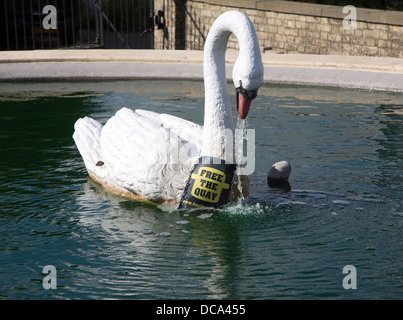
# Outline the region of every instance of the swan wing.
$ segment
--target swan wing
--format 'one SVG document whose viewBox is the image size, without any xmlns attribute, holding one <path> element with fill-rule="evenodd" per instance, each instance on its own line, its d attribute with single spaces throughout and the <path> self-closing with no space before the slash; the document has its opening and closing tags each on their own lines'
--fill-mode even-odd
<svg viewBox="0 0 403 320">
<path fill-rule="evenodd" d="M 89 117 L 85 117 L 77 120 L 74 126 L 75 131 L 73 135 L 76 145 L 84 161 L 85 166 L 88 171 L 92 172 L 96 171 L 96 163 L 102 159 L 100 144 L 100 137 L 102 129 L 102 125 L 97 121 Z"/>
<path fill-rule="evenodd" d="M 147 110 L 137 109 L 135 112 L 147 119 L 155 123 L 159 126 L 167 129 L 172 131 L 179 137 L 184 140 L 197 146 L 201 150 L 203 140 L 202 139 L 203 127 L 193 122 L 174 116 L 167 114 L 161 114 Z"/>
<path fill-rule="evenodd" d="M 166 128 L 142 115 L 127 108 L 123 108 L 107 121 L 102 130 L 100 138 L 100 144 L 103 158 L 117 184 L 136 194 L 154 202 L 173 201 L 180 197 L 195 159 L 180 157 L 179 153 L 182 146 L 188 142 L 182 139 L 170 128 Z M 192 153 L 197 147 L 192 145 Z"/>
</svg>

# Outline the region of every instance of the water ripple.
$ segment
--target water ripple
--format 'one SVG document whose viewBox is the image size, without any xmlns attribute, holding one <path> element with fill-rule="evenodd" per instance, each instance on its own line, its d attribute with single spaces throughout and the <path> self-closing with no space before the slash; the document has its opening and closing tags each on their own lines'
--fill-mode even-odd
<svg viewBox="0 0 403 320">
<path fill-rule="evenodd" d="M 137 92 L 112 92 L 103 84 L 104 92 L 98 85 L 84 84 L 89 92 L 67 93 L 65 88 L 61 93 L 32 89 L 32 84 L 18 84 L 15 92 L 25 91 L 22 99 L 2 93 L 0 99 L 0 151 L 0 231 L 1 279 L 0 298 L 11 299 L 317 299 L 398 299 L 403 291 L 401 279 L 403 214 L 402 185 L 398 170 L 401 157 L 401 115 L 396 111 L 402 96 L 374 92 L 362 99 L 362 92 L 301 87 L 263 86 L 254 102 L 258 107 L 250 111 L 249 127 L 256 129 L 256 171 L 251 176 L 251 197 L 216 210 L 183 211 L 168 206 L 139 203 L 111 195 L 88 180 L 84 165 L 71 137 L 75 120 L 87 114 L 105 122 L 121 106 L 148 108 L 156 112 L 165 107 L 191 121 L 203 119 L 202 82 L 170 82 L 169 93 L 161 92 L 161 82 L 120 83 L 135 88 Z M 267 185 L 266 175 L 272 164 L 283 159 L 289 160 L 293 167 L 289 189 L 272 188 Z M 347 263 L 356 266 L 359 276 L 358 290 L 344 290 L 342 269 Z M 45 290 L 42 286 L 44 265 L 54 265 L 57 270 L 57 290 Z M 312 115 L 312 108 L 320 117 L 299 117 L 294 115 Z"/>
</svg>

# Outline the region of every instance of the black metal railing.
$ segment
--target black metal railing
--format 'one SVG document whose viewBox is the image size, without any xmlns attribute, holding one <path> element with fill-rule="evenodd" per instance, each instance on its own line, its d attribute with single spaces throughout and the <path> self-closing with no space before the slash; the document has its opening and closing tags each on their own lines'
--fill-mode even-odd
<svg viewBox="0 0 403 320">
<path fill-rule="evenodd" d="M 105 48 L 153 48 L 153 1 L 147 0 L 99 0 L 94 2 L 96 7 L 99 11 L 99 19 L 102 27 L 100 35 L 100 41 Z"/>
<path fill-rule="evenodd" d="M 20 50 L 43 49 L 70 48 L 153 48 L 153 0 L 0 0 L 0 50 Z"/>
</svg>

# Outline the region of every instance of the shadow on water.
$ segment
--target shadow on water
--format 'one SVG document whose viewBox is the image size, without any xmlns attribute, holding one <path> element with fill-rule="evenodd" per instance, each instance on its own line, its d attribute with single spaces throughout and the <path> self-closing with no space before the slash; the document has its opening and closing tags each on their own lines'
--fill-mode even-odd
<svg viewBox="0 0 403 320">
<path fill-rule="evenodd" d="M 113 290 L 119 287 L 122 291 L 121 284 L 127 281 L 128 287 L 120 294 L 131 297 L 167 298 L 165 297 L 187 298 L 197 297 L 201 295 L 212 298 L 237 298 L 245 296 L 239 291 L 238 282 L 243 270 L 238 270 L 244 258 L 243 238 L 246 226 L 263 215 L 269 214 L 270 209 L 258 211 L 251 207 L 240 204 L 220 210 L 176 210 L 170 206 L 157 205 L 126 200 L 106 193 L 95 184 L 89 181 L 83 194 L 77 200 L 84 212 L 79 219 L 79 224 L 88 228 L 102 229 L 97 233 L 103 234 L 102 259 L 107 260 L 120 261 L 118 277 L 110 277 L 111 287 L 102 288 L 112 296 L 120 293 Z M 98 213 L 92 212 L 93 203 L 100 200 L 109 202 L 106 212 Z M 106 260 L 104 265 L 110 265 Z M 142 290 L 137 290 L 140 285 Z M 90 212 L 84 209 L 88 207 Z"/>
</svg>

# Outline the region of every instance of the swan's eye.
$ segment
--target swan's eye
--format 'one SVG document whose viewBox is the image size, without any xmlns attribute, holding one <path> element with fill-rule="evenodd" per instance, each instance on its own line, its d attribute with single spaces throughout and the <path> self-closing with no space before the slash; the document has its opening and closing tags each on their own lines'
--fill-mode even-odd
<svg viewBox="0 0 403 320">
<path fill-rule="evenodd" d="M 241 94 L 245 100 L 252 100 L 256 98 L 257 94 L 257 90 L 247 90 L 242 87 L 242 85 L 240 85 L 240 86 L 236 88 L 236 92 Z M 240 82 L 241 84 L 241 81 Z"/>
<path fill-rule="evenodd" d="M 256 98 L 257 96 L 257 90 L 252 90 L 250 91 L 246 91 L 247 98 L 245 99 L 248 100 L 252 100 Z"/>
</svg>

